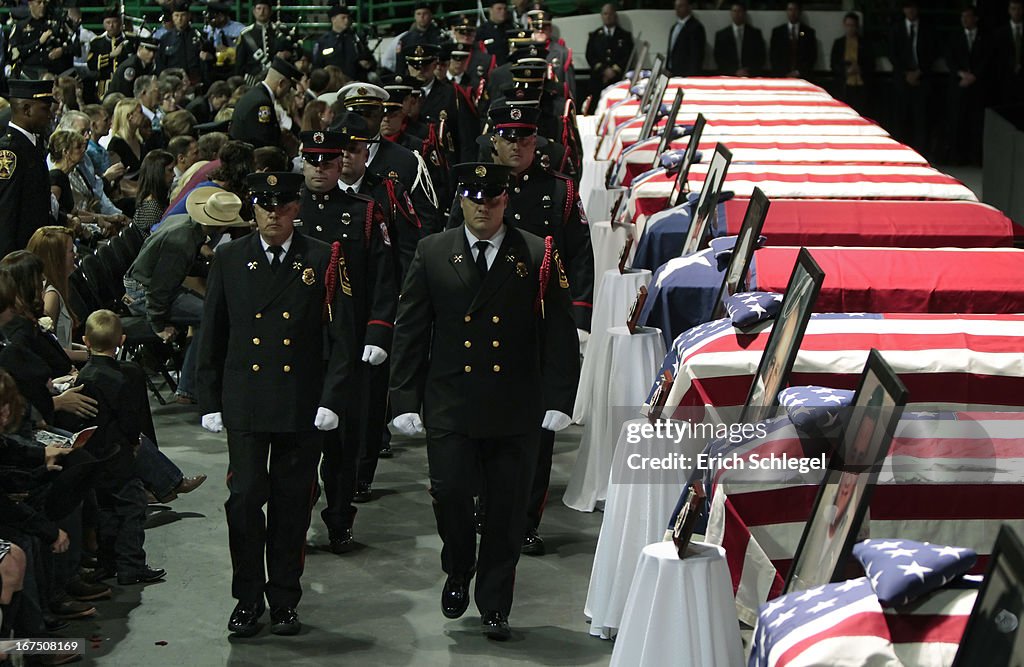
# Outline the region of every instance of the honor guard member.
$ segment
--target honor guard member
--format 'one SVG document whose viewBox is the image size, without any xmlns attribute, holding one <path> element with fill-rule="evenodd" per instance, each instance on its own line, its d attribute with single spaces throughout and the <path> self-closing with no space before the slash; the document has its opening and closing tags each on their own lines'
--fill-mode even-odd
<svg viewBox="0 0 1024 667">
<path fill-rule="evenodd" d="M 244 94 L 235 106 L 230 125 L 230 135 L 232 139 L 245 141 L 256 147 L 281 145 L 282 133 L 278 108 L 281 102 L 290 89 L 301 81 L 302 73 L 289 62 L 279 57 L 275 57 L 271 66 L 260 85 L 255 86 Z"/>
<path fill-rule="evenodd" d="M 495 56 L 486 49 L 482 43 L 477 41 L 477 27 L 469 15 L 464 14 L 451 18 L 449 25 L 454 44 L 463 47 L 455 50 L 468 52 L 468 64 L 465 70 L 474 84 L 486 79 L 490 73 L 497 65 Z"/>
<path fill-rule="evenodd" d="M 271 63 L 273 55 L 272 50 L 275 37 L 275 31 L 271 21 L 273 6 L 271 0 L 254 0 L 253 5 L 253 16 L 254 22 L 248 26 L 240 33 L 236 50 L 236 74 L 244 76 L 248 85 L 254 85 L 262 79 L 264 73 Z"/>
<path fill-rule="evenodd" d="M 460 45 L 452 43 L 446 43 L 440 47 L 438 59 L 438 69 L 436 73 L 437 78 L 443 78 L 452 84 L 456 92 L 467 106 L 475 112 L 475 103 L 473 98 L 480 82 L 469 73 L 467 68 L 470 52 L 466 50 Z"/>
<path fill-rule="evenodd" d="M 368 169 L 376 175 L 397 180 L 407 186 L 415 211 L 421 222 L 425 233 L 432 233 L 443 228 L 446 214 L 441 215 L 439 205 L 448 203 L 439 201 L 425 161 L 421 155 L 394 142 L 381 141 L 380 131 L 384 113 L 383 105 L 388 99 L 388 93 L 381 87 L 366 83 L 355 82 L 347 85 L 339 91 L 339 101 L 341 109 L 355 112 L 366 120 L 371 140 L 369 146 Z M 331 130 L 341 130 L 342 126 L 336 116 L 331 126 Z"/>
<path fill-rule="evenodd" d="M 570 159 L 571 154 L 562 143 L 552 137 L 561 137 L 561 120 L 551 115 L 541 103 L 541 88 L 509 87 L 502 91 L 503 100 L 498 104 L 513 107 L 532 108 L 540 111 L 537 122 L 538 128 L 537 159 L 543 167 L 571 175 L 578 186 L 578 180 L 575 176 L 575 166 Z M 481 161 L 489 161 L 493 159 L 493 146 L 490 140 L 489 126 L 486 126 L 484 135 L 477 139 L 482 151 Z"/>
<path fill-rule="evenodd" d="M 120 10 L 116 7 L 105 11 L 101 14 L 104 33 L 91 40 L 87 60 L 87 65 L 90 70 L 96 73 L 97 81 L 97 95 L 101 99 L 106 95 L 110 80 L 121 63 L 131 57 L 134 44 L 123 31 L 123 22 Z"/>
<path fill-rule="evenodd" d="M 547 79 L 547 50 L 544 46 L 531 41 L 525 38 L 529 33 L 522 31 L 517 31 L 515 37 L 509 40 L 511 44 L 516 44 L 512 50 L 507 63 L 495 69 L 488 79 L 483 92 L 477 102 L 478 112 L 482 121 L 486 119 L 489 106 L 500 98 L 500 91 L 514 82 L 513 67 L 530 65 L 537 73 L 532 75 Z"/>
<path fill-rule="evenodd" d="M 214 432 L 226 429 L 229 454 L 227 516 L 233 573 L 232 596 L 238 601 L 228 623 L 229 632 L 245 637 L 254 635 L 268 602 L 273 634 L 296 635 L 301 627 L 296 609 L 302 593 L 300 581 L 323 433 L 336 429 L 350 393 L 354 370 L 352 300 L 338 263 L 337 248 L 310 238 L 295 229 L 302 176 L 286 172 L 249 174 L 246 183 L 253 200 L 257 231 L 218 247 L 210 273 L 199 341 L 199 398 L 204 428 Z M 210 212 L 213 218 L 237 217 L 242 204 L 234 195 L 235 209 Z"/>
<path fill-rule="evenodd" d="M 17 72 L 26 77 L 37 79 L 45 73 L 60 74 L 73 66 L 74 55 L 77 48 L 74 43 L 76 36 L 63 27 L 63 22 L 51 23 L 47 18 L 47 0 L 33 0 L 28 3 L 29 16 L 17 23 L 10 36 L 11 62 Z"/>
<path fill-rule="evenodd" d="M 605 3 L 601 10 L 602 26 L 589 34 L 586 47 L 586 58 L 592 72 L 591 97 L 595 104 L 604 88 L 622 79 L 627 62 L 633 50 L 633 37 L 630 31 L 624 29 L 618 24 L 615 4 Z"/>
<path fill-rule="evenodd" d="M 209 66 L 217 58 L 212 45 L 200 31 L 191 25 L 191 14 L 188 0 L 175 0 L 172 6 L 172 16 L 173 28 L 162 35 L 159 40 L 159 50 L 157 56 L 157 71 L 161 72 L 169 68 L 179 68 L 184 70 L 193 85 L 206 82 Z"/>
<path fill-rule="evenodd" d="M 576 112 L 567 84 L 546 77 L 547 69 L 540 69 L 535 66 L 518 65 L 512 67 L 513 88 L 526 90 L 528 98 L 537 97 L 540 114 L 538 121 L 538 133 L 552 144 L 560 144 L 565 150 L 556 161 L 554 153 L 547 153 L 552 159 L 549 165 L 556 170 L 571 176 L 578 182 L 581 166 L 582 148 L 576 123 Z"/>
<path fill-rule="evenodd" d="M 351 27 L 350 7 L 342 5 L 332 5 L 328 12 L 331 24 L 331 30 L 320 37 L 314 45 L 312 64 L 314 68 L 321 68 L 331 65 L 339 67 L 346 76 L 353 81 L 366 80 L 368 72 L 374 69 L 375 65 L 372 55 L 365 44 Z"/>
<path fill-rule="evenodd" d="M 407 73 L 406 58 L 418 45 L 428 45 L 439 47 L 445 40 L 445 35 L 439 26 L 433 20 L 433 10 L 430 4 L 425 2 L 421 2 L 414 5 L 414 21 L 409 30 L 400 36 L 397 52 L 395 70 L 399 74 Z"/>
<path fill-rule="evenodd" d="M 512 172 L 509 195 L 508 212 L 512 226 L 540 236 L 552 236 L 556 245 L 561 251 L 569 283 L 572 311 L 580 340 L 587 339 L 591 321 L 594 269 L 589 227 L 574 182 L 566 176 L 543 167 L 536 159 L 536 127 L 538 111 L 526 107 L 507 106 L 493 109 L 490 118 L 495 163 L 510 167 Z M 541 438 L 536 472 L 528 506 L 528 525 L 522 552 L 531 555 L 543 555 L 545 547 L 538 530 L 546 501 L 554 439 L 551 432 L 543 432 Z M 454 208 L 448 227 L 461 224 L 460 211 Z M 492 494 L 488 488 L 484 505 L 489 515 Z"/>
<path fill-rule="evenodd" d="M 548 49 L 547 61 L 551 64 L 551 69 L 557 81 L 568 84 L 571 96 L 575 99 L 576 89 L 576 82 L 575 69 L 572 62 L 572 50 L 565 45 L 564 41 L 560 39 L 556 40 L 552 38 L 553 32 L 553 24 L 551 14 L 543 10 L 536 10 L 530 13 L 529 22 L 535 39 Z"/>
<path fill-rule="evenodd" d="M 450 161 L 455 162 L 468 156 L 471 160 L 475 152 L 475 139 L 478 134 L 479 120 L 465 97 L 457 93 L 453 85 L 445 78 L 436 78 L 440 47 L 428 44 L 420 44 L 405 56 L 408 64 L 408 74 L 420 82 L 421 92 L 419 120 L 433 128 L 448 154 Z"/>
<path fill-rule="evenodd" d="M 495 65 L 500 66 L 506 62 L 509 54 L 508 44 L 506 36 L 508 32 L 516 27 L 509 13 L 507 1 L 502 0 L 491 0 L 488 11 L 488 19 L 481 24 L 476 33 L 476 39 L 487 51 L 495 57 Z"/>
<path fill-rule="evenodd" d="M 134 53 L 118 65 L 112 76 L 106 92 L 112 92 L 121 93 L 128 97 L 133 96 L 135 80 L 141 76 L 156 74 L 156 55 L 159 48 L 159 43 L 151 37 L 142 37 L 137 40 L 137 46 Z"/>
<path fill-rule="evenodd" d="M 339 183 L 343 148 L 351 141 L 366 139 L 349 133 L 352 128 L 343 123 L 338 128 L 346 132 L 327 131 L 302 133 L 303 174 L 305 182 L 300 213 L 304 228 L 315 239 L 340 244 L 339 262 L 343 287 L 352 299 L 354 319 L 352 336 L 353 353 L 361 362 L 356 367 L 358 387 L 365 388 L 370 384 L 371 366 L 381 365 L 387 357 L 391 346 L 397 298 L 396 264 L 391 235 L 383 210 L 370 196 L 341 190 Z M 367 390 L 362 389 L 350 397 L 348 416 L 342 428 L 325 442 L 321 472 L 327 504 L 321 515 L 328 530 L 331 551 L 337 554 L 348 552 L 355 546 L 352 529 L 356 510 L 352 503 L 356 488 L 357 466 L 369 410 Z M 349 114 L 342 114 L 339 121 L 347 121 Z M 380 434 L 373 445 L 379 450 Z M 384 419 L 382 408 L 375 411 Z"/>
<path fill-rule="evenodd" d="M 0 252 L 2 257 L 15 250 L 24 249 L 35 230 L 42 226 L 54 224 L 50 212 L 50 186 L 45 147 L 40 135 L 48 132 L 53 118 L 53 81 L 10 80 L 8 98 L 11 104 L 11 115 L 5 134 L 0 140 Z"/>
<path fill-rule="evenodd" d="M 442 540 L 441 563 L 447 578 L 440 598 L 443 615 L 458 619 L 469 607 L 469 582 L 476 573 L 475 599 L 486 637 L 503 641 L 511 636 L 508 619 L 512 604 L 515 573 L 525 530 L 526 506 L 536 462 L 540 429 L 560 430 L 569 424 L 579 373 L 579 350 L 571 314 L 568 281 L 557 244 L 507 223 L 509 168 L 483 162 L 456 165 L 458 205 L 465 223 L 421 241 L 403 287 L 396 326 L 391 378 L 391 401 L 396 431 L 411 436 L 426 430 L 430 486 L 438 532 Z M 477 552 L 473 496 L 486 488 L 489 505 Z"/>
</svg>

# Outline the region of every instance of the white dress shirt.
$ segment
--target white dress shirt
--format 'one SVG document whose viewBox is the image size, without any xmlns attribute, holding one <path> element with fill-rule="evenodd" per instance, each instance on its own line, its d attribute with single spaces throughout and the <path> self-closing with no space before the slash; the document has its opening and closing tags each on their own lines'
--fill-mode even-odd
<svg viewBox="0 0 1024 667">
<path fill-rule="evenodd" d="M 365 171 L 364 175 L 360 177 L 357 181 L 351 184 L 346 183 L 339 178 L 338 184 L 339 188 L 344 192 L 351 191 L 355 193 L 359 193 L 363 182 L 365 177 Z"/>
<path fill-rule="evenodd" d="M 34 134 L 29 132 L 12 121 L 9 121 L 8 126 L 19 131 L 26 136 L 33 146 L 37 146 L 37 138 Z"/>
<path fill-rule="evenodd" d="M 260 235 L 260 242 L 269 263 L 273 262 L 274 255 L 270 250 L 270 245 Z M 282 263 L 284 258 L 287 254 L 293 239 L 294 231 L 280 246 L 284 250 L 280 255 Z"/>
<path fill-rule="evenodd" d="M 470 246 L 474 261 L 475 263 L 479 250 L 475 245 L 478 241 L 483 241 L 488 244 L 485 250 L 485 257 L 489 270 L 496 258 L 502 241 L 506 233 L 506 227 L 503 223 L 501 227 L 490 239 L 486 240 L 478 239 L 471 231 L 468 225 L 464 226 L 467 240 Z"/>
<path fill-rule="evenodd" d="M 674 49 L 675 44 L 685 25 L 690 18 L 688 15 L 685 19 L 678 19 L 676 23 L 672 29 L 672 34 L 670 42 L 670 50 Z"/>
</svg>

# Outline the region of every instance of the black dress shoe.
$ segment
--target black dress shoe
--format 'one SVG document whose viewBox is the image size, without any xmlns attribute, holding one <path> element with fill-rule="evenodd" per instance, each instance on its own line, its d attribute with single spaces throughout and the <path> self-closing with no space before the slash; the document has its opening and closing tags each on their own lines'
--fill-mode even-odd
<svg viewBox="0 0 1024 667">
<path fill-rule="evenodd" d="M 241 637 L 250 637 L 255 635 L 259 630 L 259 626 L 258 622 L 265 610 L 264 602 L 260 601 L 255 603 L 249 604 L 239 602 L 232 613 L 228 625 L 229 632 Z"/>
<path fill-rule="evenodd" d="M 521 551 L 522 555 L 539 556 L 544 555 L 546 551 L 544 542 L 535 529 L 529 529 L 525 536 Z"/>
<path fill-rule="evenodd" d="M 272 626 L 271 630 L 273 634 L 278 635 L 289 636 L 298 634 L 301 629 L 301 624 L 298 617 L 297 610 L 293 607 L 272 607 L 270 611 Z"/>
<path fill-rule="evenodd" d="M 389 442 L 385 444 L 384 443 L 378 453 L 379 458 L 388 459 L 393 458 L 393 451 Z"/>
<path fill-rule="evenodd" d="M 468 608 L 470 600 L 469 591 L 469 576 L 448 576 L 442 591 L 441 602 L 442 611 L 445 617 L 451 619 L 460 618 Z"/>
<path fill-rule="evenodd" d="M 511 632 L 506 615 L 499 612 L 487 612 L 482 615 L 482 633 L 491 640 L 504 641 L 511 638 Z"/>
<path fill-rule="evenodd" d="M 360 503 L 364 503 L 369 502 L 372 498 L 372 494 L 371 485 L 368 483 L 359 482 L 357 488 L 357 489 L 353 497 L 353 502 Z"/>
<path fill-rule="evenodd" d="M 346 529 L 345 531 L 330 538 L 330 549 L 333 554 L 343 554 L 352 551 L 355 546 L 353 534 L 351 529 Z"/>
<path fill-rule="evenodd" d="M 163 580 L 166 575 L 166 570 L 158 568 L 152 568 L 147 565 L 143 569 L 133 573 L 118 573 L 117 578 L 117 583 L 122 586 L 143 583 L 152 583 L 158 581 Z"/>
</svg>

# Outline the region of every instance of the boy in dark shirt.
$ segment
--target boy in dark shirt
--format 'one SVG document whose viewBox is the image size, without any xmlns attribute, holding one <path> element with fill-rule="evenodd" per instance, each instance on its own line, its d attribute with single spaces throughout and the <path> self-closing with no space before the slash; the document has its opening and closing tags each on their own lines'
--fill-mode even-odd
<svg viewBox="0 0 1024 667">
<path fill-rule="evenodd" d="M 166 571 L 148 567 L 143 546 L 147 501 L 144 487 L 135 472 L 135 455 L 146 414 L 141 402 L 146 400 L 143 372 L 137 366 L 118 362 L 115 357 L 116 350 L 125 340 L 120 319 L 110 310 L 97 310 L 86 320 L 84 341 L 90 352 L 89 360 L 79 373 L 78 383 L 84 386 L 84 392 L 98 401 L 99 412 L 93 423 L 98 428 L 89 443 L 94 455 L 106 463 L 106 472 L 96 486 L 98 508 L 97 525 L 99 547 L 97 555 L 101 571 L 111 577 L 116 571 L 118 585 L 154 582 L 163 578 Z"/>
</svg>

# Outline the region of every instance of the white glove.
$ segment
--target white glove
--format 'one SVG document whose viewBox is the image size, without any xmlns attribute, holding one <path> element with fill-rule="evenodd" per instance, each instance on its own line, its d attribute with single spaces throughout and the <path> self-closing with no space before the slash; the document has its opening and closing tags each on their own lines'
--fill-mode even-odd
<svg viewBox="0 0 1024 667">
<path fill-rule="evenodd" d="M 581 345 L 585 344 L 589 340 L 590 333 L 582 329 L 577 329 L 578 339 Z"/>
<path fill-rule="evenodd" d="M 201 419 L 201 424 L 204 429 L 214 433 L 220 433 L 223 429 L 222 412 L 216 412 L 203 415 Z"/>
<path fill-rule="evenodd" d="M 412 437 L 425 431 L 421 418 L 417 413 L 404 413 L 394 418 L 392 424 L 394 428 L 399 434 Z"/>
<path fill-rule="evenodd" d="M 388 353 L 383 349 L 377 346 L 371 345 L 364 345 L 362 356 L 362 361 L 368 363 L 373 366 L 377 366 L 383 363 L 388 358 Z"/>
<path fill-rule="evenodd" d="M 337 414 L 331 410 L 321 406 L 317 411 L 314 422 L 314 426 L 321 431 L 328 431 L 336 429 L 339 424 L 339 418 Z"/>
<path fill-rule="evenodd" d="M 544 429 L 556 432 L 564 429 L 570 425 L 572 418 L 566 414 L 556 410 L 547 410 L 544 416 L 541 427 Z"/>
</svg>

